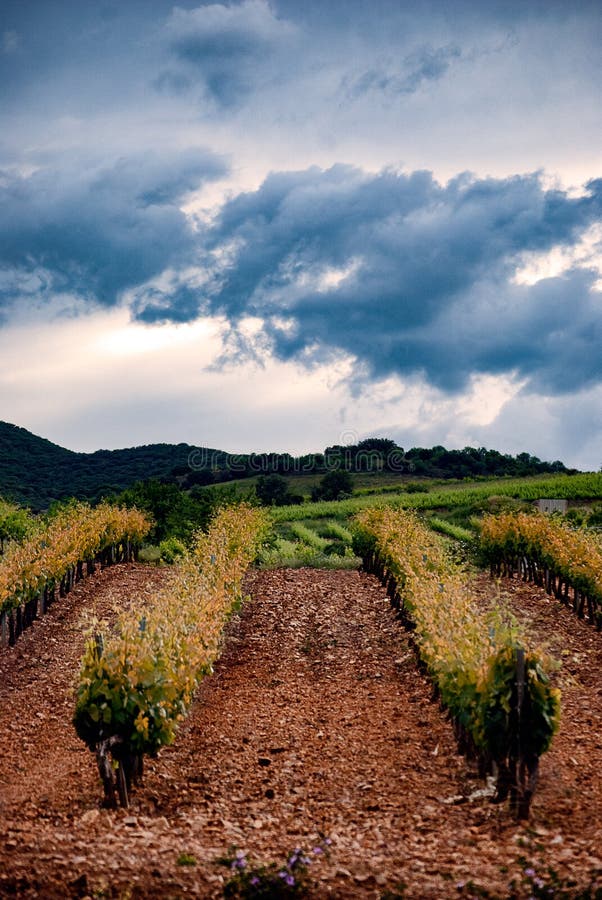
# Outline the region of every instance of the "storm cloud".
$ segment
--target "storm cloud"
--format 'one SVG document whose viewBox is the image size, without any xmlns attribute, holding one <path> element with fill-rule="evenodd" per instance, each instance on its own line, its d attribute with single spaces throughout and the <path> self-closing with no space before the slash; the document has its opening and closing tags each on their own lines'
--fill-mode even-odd
<svg viewBox="0 0 602 900">
<path fill-rule="evenodd" d="M 58 290 L 67 290 L 105 305 L 116 304 L 124 290 L 146 282 L 171 267 L 188 264 L 195 253 L 195 236 L 190 220 L 180 208 L 185 196 L 205 182 L 222 176 L 227 168 L 216 155 L 204 150 L 188 150 L 182 153 L 161 156 L 150 152 L 99 165 L 63 164 L 61 168 L 41 166 L 28 175 L 0 171 L 0 263 L 6 280 L 10 272 L 19 273 L 21 282 L 30 272 L 45 271 Z M 5 302 L 11 295 L 4 292 Z"/>
<path fill-rule="evenodd" d="M 172 89 L 177 93 L 191 88 L 194 82 L 200 80 L 208 96 L 220 106 L 227 107 L 234 106 L 264 81 L 273 77 L 272 67 L 274 60 L 296 31 L 291 24 L 277 18 L 265 0 L 245 0 L 239 5 L 211 4 L 187 11 L 176 6 L 168 21 L 166 27 L 168 50 L 177 68 L 163 70 L 156 83 L 158 87 Z"/>
<path fill-rule="evenodd" d="M 602 181 L 592 181 L 580 197 L 544 187 L 538 174 L 485 180 L 464 173 L 442 185 L 428 171 L 370 173 L 345 165 L 271 174 L 257 191 L 241 193 L 223 204 L 211 224 L 186 216 L 179 207 L 187 194 L 225 171 L 222 161 L 202 150 L 167 158 L 149 154 L 72 174 L 41 169 L 28 176 L 5 175 L 0 187 L 2 204 L 8 212 L 1 235 L 4 282 L 4 297 L 16 286 L 7 273 L 18 273 L 22 289 L 41 273 L 53 286 L 105 306 L 129 302 L 134 318 L 148 323 L 191 322 L 206 314 L 220 316 L 230 326 L 230 348 L 243 355 L 268 355 L 309 364 L 341 356 L 352 357 L 357 382 L 416 375 L 444 391 L 461 391 L 474 373 L 505 374 L 528 379 L 537 389 L 561 392 L 580 389 L 600 379 L 601 318 L 595 271 L 576 266 L 530 285 L 517 283 L 515 275 L 526 255 L 575 245 L 602 213 Z M 252 345 L 241 328 L 250 317 L 261 323 Z"/>
<path fill-rule="evenodd" d="M 330 170 L 272 174 L 256 192 L 243 194 L 227 203 L 206 239 L 211 250 L 236 247 L 216 276 L 220 286 L 210 298 L 212 309 L 235 323 L 247 316 L 260 317 L 274 353 L 281 359 L 325 358 L 331 351 L 351 354 L 366 379 L 417 373 L 444 390 L 460 390 L 472 372 L 519 374 L 555 391 L 574 389 L 600 378 L 600 294 L 594 288 L 597 273 L 579 267 L 532 285 L 516 284 L 514 277 L 525 254 L 574 244 L 602 213 L 602 181 L 591 181 L 584 195 L 573 199 L 561 190 L 545 190 L 537 174 L 504 179 L 479 179 L 464 174 L 441 186 L 429 172 L 368 174 L 353 168 L 337 165 Z"/>
<path fill-rule="evenodd" d="M 216 446 L 237 420 L 247 423 L 230 446 L 254 450 L 262 410 L 269 411 L 270 443 L 278 443 L 283 420 L 291 451 L 303 447 L 324 381 L 324 396 L 316 446 L 336 442 L 339 421 L 362 434 L 382 425 L 397 435 L 405 422 L 415 435 L 427 418 L 433 442 L 497 439 L 501 449 L 543 451 L 533 438 L 547 430 L 558 448 L 572 447 L 573 458 L 599 465 L 601 363 L 602 184 L 599 153 L 602 16 L 597 0 L 508 0 L 492 2 L 424 0 L 134 0 L 85 4 L 79 0 L 3 0 L 0 35 L 0 325 L 9 346 L 18 341 L 24 393 L 17 397 L 9 359 L 0 368 L 4 399 L 35 430 L 49 420 L 40 404 L 39 380 L 47 381 L 48 359 L 27 367 L 32 331 L 39 329 L 42 345 L 65 327 L 91 328 L 116 328 L 115 347 L 124 348 L 132 381 L 144 355 L 162 346 L 172 383 L 173 421 L 188 422 L 195 349 L 191 342 L 186 370 L 167 349 L 177 334 L 198 342 L 198 375 L 232 395 L 215 406 L 206 393 L 196 407 L 198 440 Z M 160 417 L 139 406 L 139 390 L 125 388 L 120 445 L 132 443 L 128 425 L 141 415 L 141 438 L 163 440 Z M 164 377 L 150 361 L 144 368 L 144 390 L 161 395 Z M 271 373 L 244 396 L 233 385 L 253 372 Z M 580 409 L 565 444 L 560 423 L 573 403 Z M 538 397 L 547 412 L 530 427 L 528 397 Z M 100 385 L 110 335 L 104 333 L 96 362 Z M 593 429 L 583 456 L 578 435 L 589 415 Z M 70 417 L 69 381 L 55 403 Z M 220 409 L 228 409 L 222 431 L 215 432 Z M 427 439 L 404 435 L 404 444 Z M 287 417 L 293 394 L 298 404 Z"/>
</svg>

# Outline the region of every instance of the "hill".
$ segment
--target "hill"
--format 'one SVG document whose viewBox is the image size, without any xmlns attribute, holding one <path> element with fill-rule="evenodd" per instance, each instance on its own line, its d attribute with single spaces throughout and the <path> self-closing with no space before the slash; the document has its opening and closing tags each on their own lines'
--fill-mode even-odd
<svg viewBox="0 0 602 900">
<path fill-rule="evenodd" d="M 190 472 L 189 458 L 210 459 L 214 465 L 226 467 L 227 455 L 220 451 L 194 447 L 185 443 L 175 444 L 162 443 L 117 450 L 99 450 L 92 453 L 77 453 L 61 447 L 20 427 L 0 421 L 0 495 L 29 506 L 36 510 L 47 508 L 53 501 L 71 497 L 95 501 L 105 495 L 121 492 L 136 481 L 153 478 L 174 480 L 178 475 Z"/>
<path fill-rule="evenodd" d="M 0 421 L 0 496 L 26 505 L 37 511 L 47 508 L 53 501 L 73 497 L 94 502 L 102 497 L 117 494 L 139 481 L 153 479 L 174 483 L 185 489 L 271 474 L 276 474 L 295 481 L 297 490 L 307 483 L 313 486 L 318 478 L 326 472 L 345 470 L 354 474 L 354 488 L 379 489 L 387 484 L 399 488 L 399 482 L 419 478 L 456 479 L 505 476 L 519 477 L 549 473 L 569 472 L 561 461 L 544 462 L 525 452 L 515 457 L 495 450 L 468 447 L 461 450 L 448 450 L 441 445 L 428 449 L 416 447 L 406 451 L 386 438 L 368 438 L 354 445 L 328 447 L 323 452 L 294 457 L 286 453 L 230 454 L 220 450 L 197 447 L 184 443 L 174 444 L 160 443 L 115 450 L 98 450 L 92 453 L 79 453 L 63 448 L 16 425 Z"/>
</svg>

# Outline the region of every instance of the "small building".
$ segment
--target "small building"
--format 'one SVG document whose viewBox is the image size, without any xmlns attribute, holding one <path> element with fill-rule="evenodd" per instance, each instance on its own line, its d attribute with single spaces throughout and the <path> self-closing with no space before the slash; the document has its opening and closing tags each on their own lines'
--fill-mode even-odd
<svg viewBox="0 0 602 900">
<path fill-rule="evenodd" d="M 565 499 L 540 499 L 536 501 L 537 507 L 540 512 L 548 514 L 556 512 L 564 514 L 567 512 L 568 506 L 568 501 Z"/>
</svg>

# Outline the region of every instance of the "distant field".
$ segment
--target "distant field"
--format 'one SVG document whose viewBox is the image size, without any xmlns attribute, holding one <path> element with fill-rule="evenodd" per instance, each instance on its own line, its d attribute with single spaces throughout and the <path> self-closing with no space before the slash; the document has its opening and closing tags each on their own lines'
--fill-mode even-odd
<svg viewBox="0 0 602 900">
<path fill-rule="evenodd" d="M 267 565 L 308 565 L 328 567 L 344 567 L 354 564 L 348 519 L 364 508 L 389 506 L 423 511 L 433 529 L 459 540 L 468 540 L 474 532 L 474 517 L 503 504 L 521 504 L 544 498 L 566 499 L 581 502 L 592 502 L 602 499 L 602 472 L 573 475 L 551 475 L 522 478 L 494 478 L 481 481 L 443 482 L 439 479 L 422 479 L 421 484 L 428 491 L 404 490 L 406 485 L 417 480 L 406 477 L 397 479 L 397 485 L 385 484 L 384 477 L 365 476 L 367 481 L 372 477 L 373 490 L 360 489 L 350 498 L 338 501 L 306 502 L 301 505 L 274 507 L 271 511 L 276 537 L 275 544 L 266 558 Z M 301 493 L 296 482 L 305 476 L 299 476 L 291 481 L 292 489 Z"/>
<path fill-rule="evenodd" d="M 517 479 L 492 479 L 482 482 L 457 482 L 441 489 L 441 481 L 437 480 L 435 490 L 430 490 L 426 493 L 407 493 L 402 489 L 392 493 L 365 494 L 340 501 L 331 501 L 279 507 L 273 510 L 274 521 L 288 521 L 329 517 L 344 518 L 364 508 L 372 506 L 398 505 L 403 508 L 426 509 L 444 508 L 481 501 L 493 496 L 507 497 L 525 500 L 534 500 L 547 497 L 574 500 L 593 500 L 602 499 L 602 473 L 589 473 L 565 476 L 546 476 Z"/>
<path fill-rule="evenodd" d="M 548 493 L 552 491 L 574 491 L 576 496 L 569 495 L 567 499 L 578 499 L 577 494 L 583 494 L 583 499 L 600 499 L 602 489 L 600 485 L 602 473 L 581 473 L 574 475 L 563 475 L 549 474 L 519 477 L 506 476 L 458 480 L 452 479 L 420 477 L 407 473 L 374 472 L 370 473 L 352 473 L 354 499 L 382 494 L 405 494 L 408 485 L 425 487 L 431 497 L 436 490 L 446 493 L 450 491 L 483 491 L 485 495 L 490 495 L 495 487 L 494 493 L 511 496 L 514 491 L 531 491 L 533 495 L 524 499 L 534 499 L 545 496 L 565 497 L 564 493 Z M 310 498 L 313 487 L 319 486 L 323 473 L 284 475 L 292 492 Z M 260 475 L 223 482 L 215 487 L 236 486 L 244 490 L 255 486 Z M 414 506 L 422 508 L 419 498 Z M 546 494 L 540 493 L 545 488 Z"/>
<path fill-rule="evenodd" d="M 420 481 L 431 484 L 435 483 L 440 484 L 449 483 L 442 479 L 417 478 L 411 475 L 386 472 L 375 472 L 373 473 L 352 473 L 355 494 L 370 494 L 384 492 L 397 492 L 403 489 L 404 484 Z M 288 476 L 286 473 L 282 476 L 288 481 L 291 491 L 309 498 L 313 489 L 319 485 L 324 473 L 293 474 Z M 260 475 L 256 475 L 247 478 L 231 480 L 215 486 L 219 488 L 234 485 L 244 490 L 255 486 Z"/>
</svg>

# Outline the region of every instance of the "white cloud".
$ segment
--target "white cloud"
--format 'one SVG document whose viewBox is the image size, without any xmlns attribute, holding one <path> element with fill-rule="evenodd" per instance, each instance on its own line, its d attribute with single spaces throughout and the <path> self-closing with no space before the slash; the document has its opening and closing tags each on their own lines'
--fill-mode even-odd
<svg viewBox="0 0 602 900">
<path fill-rule="evenodd" d="M 561 459 L 567 465 L 585 470 L 597 471 L 602 469 L 602 385 L 569 396 L 553 397 L 532 393 L 520 393 L 508 403 L 490 426 L 478 432 L 479 436 L 488 442 L 488 446 L 503 447 L 509 452 L 517 453 L 525 450 L 546 460 Z"/>
<path fill-rule="evenodd" d="M 602 387 L 573 398 L 556 399 L 522 394 L 518 383 L 509 377 L 474 377 L 462 396 L 451 398 L 416 379 L 406 382 L 391 377 L 354 396 L 350 392 L 348 378 L 354 365 L 350 359 L 309 371 L 293 364 L 268 360 L 262 368 L 249 363 L 212 372 L 207 368 L 221 351 L 222 324 L 217 318 L 186 325 L 154 327 L 131 323 L 124 309 L 71 319 L 15 325 L 0 332 L 0 416 L 72 449 L 89 451 L 163 441 L 184 442 L 238 452 L 280 450 L 295 453 L 320 450 L 333 443 L 347 443 L 372 434 L 394 437 L 404 446 L 441 444 L 451 447 L 483 445 L 514 453 L 526 450 L 545 459 L 558 458 L 575 467 L 598 469 L 602 427 L 595 414 L 602 406 Z"/>
</svg>

